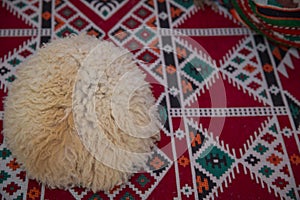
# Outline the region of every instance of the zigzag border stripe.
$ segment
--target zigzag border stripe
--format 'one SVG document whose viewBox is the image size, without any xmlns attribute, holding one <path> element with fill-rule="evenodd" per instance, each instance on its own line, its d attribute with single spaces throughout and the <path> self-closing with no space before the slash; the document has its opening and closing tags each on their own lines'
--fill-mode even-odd
<svg viewBox="0 0 300 200">
<path fill-rule="evenodd" d="M 31 22 L 32 21 L 25 16 L 23 15 L 22 14 L 19 10 L 18 12 L 16 9 L 15 10 L 13 5 L 10 1 L 6 1 L 4 0 L 2 2 L 2 6 L 5 7 L 6 7 L 6 9 L 18 18 L 25 22 L 25 24 L 29 25 L 33 27 L 36 27 L 36 25 Z"/>
<path fill-rule="evenodd" d="M 269 105 L 267 101 L 263 98 L 262 98 L 256 94 L 256 93 L 251 90 L 247 89 L 247 91 L 244 86 L 243 86 L 231 77 L 225 72 L 224 73 L 221 69 L 223 80 L 228 80 L 228 83 L 232 84 L 235 87 L 239 90 L 242 88 L 242 90 L 245 94 L 247 92 L 250 97 L 252 96 L 255 99 L 253 100 L 258 100 L 258 102 L 263 103 L 264 106 Z"/>
</svg>

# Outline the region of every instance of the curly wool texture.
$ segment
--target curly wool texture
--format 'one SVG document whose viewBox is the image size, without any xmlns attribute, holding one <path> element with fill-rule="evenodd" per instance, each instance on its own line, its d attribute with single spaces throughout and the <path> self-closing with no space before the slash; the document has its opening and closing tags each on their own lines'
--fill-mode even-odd
<svg viewBox="0 0 300 200">
<path fill-rule="evenodd" d="M 3 131 L 6 143 L 18 161 L 22 163 L 30 178 L 34 178 L 53 188 L 69 188 L 75 186 L 82 186 L 96 191 L 103 190 L 108 190 L 128 180 L 132 167 L 144 167 L 153 146 L 160 138 L 157 124 L 152 122 L 157 114 L 155 109 L 149 110 L 155 103 L 148 83 L 144 80 L 145 76 L 132 61 L 131 56 L 123 50 L 108 42 L 102 42 L 93 37 L 85 35 L 80 35 L 56 40 L 39 50 L 37 54 L 24 63 L 17 72 L 17 78 L 12 84 L 5 102 L 4 131 Z M 139 130 L 135 127 L 145 127 Z M 136 88 L 137 84 L 143 87 Z M 90 88 L 94 88 L 91 94 Z M 95 116 L 90 114 L 94 112 Z"/>
</svg>

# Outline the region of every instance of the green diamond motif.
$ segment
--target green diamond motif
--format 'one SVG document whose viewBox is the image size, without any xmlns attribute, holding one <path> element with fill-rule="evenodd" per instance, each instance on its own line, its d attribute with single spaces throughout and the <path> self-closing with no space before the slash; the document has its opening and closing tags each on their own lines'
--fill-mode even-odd
<svg viewBox="0 0 300 200">
<path fill-rule="evenodd" d="M 36 16 L 32 18 L 33 21 L 38 22 L 38 18 L 39 20 L 38 16 Z"/>
<path fill-rule="evenodd" d="M 277 133 L 277 130 L 275 124 L 274 124 L 268 129 L 270 130 L 274 133 L 278 134 Z"/>
<path fill-rule="evenodd" d="M 201 61 L 198 57 L 194 57 L 193 59 L 184 66 L 183 71 L 187 73 L 190 76 L 197 81 L 201 83 L 202 82 L 211 75 L 214 70 L 214 68 L 202 60 Z"/>
<path fill-rule="evenodd" d="M 14 5 L 21 9 L 25 7 L 27 5 L 25 3 L 21 2 L 18 3 Z"/>
<path fill-rule="evenodd" d="M 2 170 L 1 172 L 0 170 L 0 184 L 1 184 L 9 178 L 11 177 L 8 173 Z"/>
<path fill-rule="evenodd" d="M 291 104 L 289 105 L 291 113 L 293 117 L 293 118 L 297 118 L 297 116 L 298 116 L 300 111 L 299 110 L 295 105 Z"/>
<path fill-rule="evenodd" d="M 266 147 L 263 145 L 259 143 L 259 144 L 254 147 L 254 150 L 262 155 L 268 150 L 268 147 Z"/>
<path fill-rule="evenodd" d="M 137 37 L 143 41 L 147 43 L 148 42 L 156 35 L 148 28 L 144 27 L 143 28 L 139 30 L 136 34 Z"/>
<path fill-rule="evenodd" d="M 294 189 L 293 188 L 287 193 L 287 197 L 288 195 L 291 199 L 296 200 L 297 199 L 295 193 Z"/>
<path fill-rule="evenodd" d="M 0 151 L 0 157 L 4 160 L 11 155 L 11 151 L 6 148 L 4 148 L 4 149 Z"/>
<path fill-rule="evenodd" d="M 274 169 L 273 171 L 270 167 L 264 166 L 259 170 L 259 172 L 268 178 L 274 173 Z"/>
<path fill-rule="evenodd" d="M 253 48 L 253 46 L 251 42 L 252 41 L 249 42 L 245 45 L 251 48 Z"/>
<path fill-rule="evenodd" d="M 94 194 L 87 200 L 102 200 L 102 199 L 98 194 Z"/>
<path fill-rule="evenodd" d="M 232 61 L 238 64 L 240 64 L 244 62 L 244 59 L 238 56 L 236 57 L 232 60 Z"/>
<path fill-rule="evenodd" d="M 29 46 L 31 49 L 36 50 L 37 43 L 35 43 Z"/>
<path fill-rule="evenodd" d="M 129 193 L 127 191 L 121 199 L 122 200 L 135 200 L 134 197 Z"/>
<path fill-rule="evenodd" d="M 142 174 L 138 177 L 137 182 L 143 187 L 144 187 L 151 181 L 143 174 Z"/>
<path fill-rule="evenodd" d="M 108 11 L 106 10 L 105 9 L 102 13 L 102 15 L 106 17 L 108 15 Z"/>
<path fill-rule="evenodd" d="M 57 36 L 62 37 L 64 37 L 70 34 L 75 33 L 75 31 L 74 31 L 68 27 L 65 27 L 65 28 L 58 32 L 57 35 Z"/>
<path fill-rule="evenodd" d="M 259 94 L 259 95 L 265 98 L 267 98 L 267 94 L 265 90 L 264 90 L 260 93 Z"/>
<path fill-rule="evenodd" d="M 72 25 L 79 30 L 81 30 L 85 27 L 87 26 L 88 22 L 86 22 L 86 20 L 81 17 L 78 17 L 72 21 L 71 24 Z"/>
<path fill-rule="evenodd" d="M 241 73 L 237 75 L 236 78 L 237 78 L 242 81 L 243 81 L 243 82 L 249 78 L 249 76 L 243 73 Z"/>
<path fill-rule="evenodd" d="M 67 7 L 63 9 L 62 12 L 63 16 L 66 18 L 67 18 L 71 17 L 74 12 L 73 10 L 68 7 Z"/>
<path fill-rule="evenodd" d="M 175 2 L 184 7 L 187 9 L 191 7 L 192 5 L 193 7 L 194 1 L 192 0 L 175 0 Z"/>
<path fill-rule="evenodd" d="M 196 160 L 196 162 L 213 175 L 219 179 L 231 166 L 234 162 L 234 158 L 233 160 L 228 154 L 217 147 L 215 146 L 211 146 L 205 150 Z"/>
<path fill-rule="evenodd" d="M 7 62 L 12 65 L 14 67 L 21 63 L 21 61 L 19 59 L 15 58 L 14 58 L 11 60 Z"/>
</svg>

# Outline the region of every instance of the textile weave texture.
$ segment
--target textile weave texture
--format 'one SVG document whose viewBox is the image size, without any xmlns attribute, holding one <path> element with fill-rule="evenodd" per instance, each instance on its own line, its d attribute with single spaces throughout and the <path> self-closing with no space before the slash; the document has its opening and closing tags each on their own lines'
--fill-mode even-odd
<svg viewBox="0 0 300 200">
<path fill-rule="evenodd" d="M 165 121 L 161 128 L 161 141 L 147 164 L 150 170 L 147 172 L 134 174 L 127 183 L 107 192 L 94 193 L 83 188 L 74 188 L 66 190 L 51 189 L 28 178 L 20 163 L 16 160 L 0 134 L 0 197 L 7 200 L 66 199 L 90 200 L 101 199 L 260 199 L 299 199 L 300 185 L 300 137 L 300 79 L 300 50 L 276 45 L 262 36 L 250 31 L 231 16 L 227 9 L 221 7 L 216 12 L 209 8 L 202 10 L 196 8 L 191 0 L 114 0 L 110 1 L 92 0 L 33 0 L 29 1 L 17 0 L 2 0 L 0 7 L 0 53 L 1 63 L 0 70 L 1 96 L 3 100 L 6 95 L 10 85 L 16 78 L 16 71 L 22 62 L 35 53 L 38 48 L 53 39 L 65 36 L 69 34 L 86 32 L 104 40 L 109 39 L 119 46 L 132 51 L 139 66 L 147 75 L 147 80 L 152 86 L 152 91 L 159 109 L 161 118 Z M 4 117 L 3 102 L 0 101 L 1 121 Z"/>
<path fill-rule="evenodd" d="M 299 1 L 295 0 L 296 1 L 290 0 L 285 1 L 275 0 L 268 1 L 262 0 L 241 0 L 237 1 L 225 1 L 221 3 L 229 9 L 232 15 L 252 29 L 264 35 L 275 42 L 298 48 L 300 47 L 299 40 L 300 28 L 299 18 L 300 6 Z"/>
</svg>

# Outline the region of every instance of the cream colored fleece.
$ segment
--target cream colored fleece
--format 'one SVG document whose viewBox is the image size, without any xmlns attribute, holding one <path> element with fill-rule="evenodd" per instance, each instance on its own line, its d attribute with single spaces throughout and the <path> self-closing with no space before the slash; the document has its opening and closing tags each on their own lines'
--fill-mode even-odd
<svg viewBox="0 0 300 200">
<path fill-rule="evenodd" d="M 40 49 L 37 54 L 21 65 L 17 73 L 17 78 L 12 84 L 5 102 L 4 131 L 5 141 L 18 162 L 22 163 L 30 178 L 34 178 L 54 188 L 69 188 L 73 186 L 82 186 L 96 191 L 112 189 L 116 185 L 126 182 L 130 174 L 138 169 L 143 168 L 156 141 L 160 139 L 157 123 L 156 110 L 150 108 L 154 106 L 154 100 L 148 83 L 144 81 L 145 76 L 142 72 L 134 63 L 129 53 L 108 42 L 104 42 L 88 35 L 80 35 L 57 40 Z"/>
</svg>

